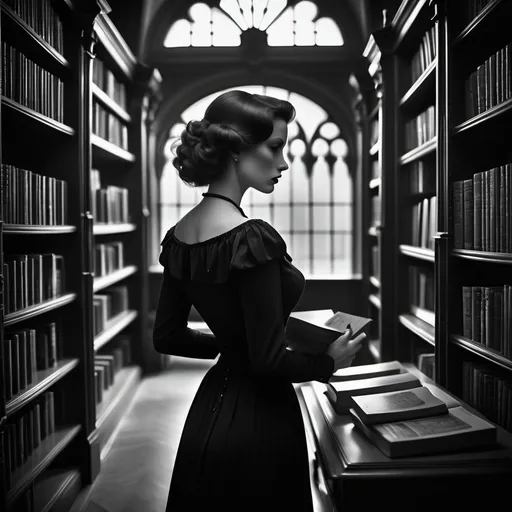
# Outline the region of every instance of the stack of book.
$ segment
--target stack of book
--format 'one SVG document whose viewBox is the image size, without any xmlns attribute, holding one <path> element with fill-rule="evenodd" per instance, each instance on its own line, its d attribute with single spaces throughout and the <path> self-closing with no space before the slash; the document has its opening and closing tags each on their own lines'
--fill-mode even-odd
<svg viewBox="0 0 512 512">
<path fill-rule="evenodd" d="M 357 428 L 361 430 L 384 454 L 391 458 L 423 455 L 488 447 L 496 444 L 497 436 L 496 426 L 471 412 L 459 402 L 433 384 L 423 383 L 397 361 L 346 368 L 338 371 L 327 385 L 326 395 L 337 414 L 349 414 Z"/>
</svg>

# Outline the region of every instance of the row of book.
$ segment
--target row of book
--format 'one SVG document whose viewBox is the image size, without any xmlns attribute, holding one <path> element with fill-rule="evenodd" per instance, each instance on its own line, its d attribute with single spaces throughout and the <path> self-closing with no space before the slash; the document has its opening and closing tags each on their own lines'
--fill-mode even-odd
<svg viewBox="0 0 512 512">
<path fill-rule="evenodd" d="M 411 150 L 433 139 L 436 135 L 436 108 L 432 105 L 413 119 L 406 122 L 405 125 L 405 138 L 404 136 L 405 151 Z"/>
<path fill-rule="evenodd" d="M 34 451 L 50 436 L 55 432 L 56 428 L 55 399 L 54 391 L 47 391 L 42 394 L 30 404 L 23 414 L 16 419 L 7 422 L 5 429 L 6 442 L 5 459 L 5 470 L 4 474 L 7 480 L 7 487 L 10 488 L 13 482 L 13 477 L 16 471 L 22 468 Z"/>
<path fill-rule="evenodd" d="M 127 92 L 125 84 L 118 80 L 112 71 L 106 67 L 102 60 L 97 57 L 93 60 L 93 69 L 92 78 L 93 82 L 121 107 L 126 110 L 128 108 L 127 99 Z"/>
<path fill-rule="evenodd" d="M 125 223 L 129 222 L 129 215 L 128 192 L 127 188 L 110 185 L 102 187 L 100 172 L 98 169 L 91 169 L 91 208 L 94 219 L 96 223 Z"/>
<path fill-rule="evenodd" d="M 463 336 L 488 347 L 512 360 L 512 288 L 509 284 L 501 286 L 462 286 L 463 326 Z"/>
<path fill-rule="evenodd" d="M 104 293 L 93 295 L 93 309 L 94 331 L 94 335 L 97 336 L 107 328 L 108 321 L 119 314 L 129 309 L 128 290 L 127 286 L 122 285 L 108 288 Z"/>
<path fill-rule="evenodd" d="M 484 366 L 468 361 L 463 362 L 462 399 L 495 423 L 512 432 L 512 381 L 509 379 L 502 379 L 491 373 Z"/>
<path fill-rule="evenodd" d="M 412 210 L 412 232 L 411 243 L 415 246 L 425 248 L 434 249 L 434 236 L 437 230 L 437 197 L 434 196 L 429 198 L 425 198 L 420 202 L 413 205 Z"/>
<path fill-rule="evenodd" d="M 436 40 L 436 33 L 435 26 L 433 26 L 426 31 L 424 35 L 417 51 L 413 56 L 411 60 L 411 77 L 412 79 L 411 84 L 415 82 L 434 60 L 436 56 L 436 49 L 437 45 Z"/>
<path fill-rule="evenodd" d="M 42 254 L 24 254 L 6 255 L 4 265 L 4 309 L 6 314 L 54 299 L 62 295 L 65 289 L 65 276 L 64 259 L 62 255 L 50 253 Z"/>
<path fill-rule="evenodd" d="M 510 43 L 491 56 L 473 72 L 469 76 L 465 82 L 465 92 L 466 114 L 468 118 L 475 116 L 507 100 L 512 97 L 512 67 L 510 62 L 512 43 Z"/>
<path fill-rule="evenodd" d="M 417 366 L 420 371 L 429 378 L 433 380 L 435 379 L 435 353 L 430 352 L 428 353 L 422 353 L 417 356 Z"/>
<path fill-rule="evenodd" d="M 0 164 L 0 185 L 2 201 L 2 215 L 5 223 L 30 225 L 66 225 L 68 221 L 68 187 L 66 181 L 43 175 L 8 164 Z"/>
<path fill-rule="evenodd" d="M 407 174 L 409 179 L 408 186 L 408 194 L 413 195 L 423 195 L 432 196 L 436 194 L 436 167 L 429 162 L 422 160 L 417 160 L 408 164 L 407 169 L 408 169 Z"/>
<path fill-rule="evenodd" d="M 92 111 L 93 115 L 92 126 L 92 130 L 94 134 L 102 138 L 123 149 L 128 150 L 128 128 L 116 115 L 107 110 L 97 101 L 93 101 Z"/>
<path fill-rule="evenodd" d="M 18 394 L 38 383 L 38 373 L 56 367 L 58 359 L 61 355 L 60 351 L 63 343 L 62 325 L 54 321 L 39 325 L 34 328 L 27 328 L 13 331 L 6 334 L 4 340 L 4 381 L 5 399 L 10 400 Z"/>
<path fill-rule="evenodd" d="M 355 426 L 386 455 L 391 458 L 418 456 L 486 448 L 495 446 L 497 441 L 497 429 L 494 424 L 474 414 L 460 402 L 434 384 L 423 382 L 398 361 L 372 364 L 339 369 L 327 384 L 325 393 L 335 412 L 341 415 L 349 414 Z"/>
<path fill-rule="evenodd" d="M 94 364 L 95 400 L 97 405 L 103 401 L 104 394 L 113 386 L 116 377 L 121 369 L 131 363 L 130 339 L 127 337 L 119 337 L 113 342 L 118 346 L 106 354 L 95 354 L 94 359 Z"/>
<path fill-rule="evenodd" d="M 3 3 L 9 7 L 29 26 L 50 45 L 61 54 L 63 53 L 63 27 L 60 19 L 54 10 L 50 0 L 3 0 Z"/>
<path fill-rule="evenodd" d="M 381 221 L 381 205 L 382 203 L 380 195 L 373 195 L 371 198 L 371 207 L 370 211 L 371 215 L 370 222 L 372 226 L 380 225 Z"/>
<path fill-rule="evenodd" d="M 373 160 L 371 166 L 371 178 L 373 179 L 380 178 L 380 164 L 378 160 Z"/>
<path fill-rule="evenodd" d="M 60 122 L 64 122 L 64 83 L 56 76 L 52 74 L 31 60 L 18 49 L 13 47 L 2 41 L 2 92 L 5 97 L 54 120 Z"/>
<path fill-rule="evenodd" d="M 108 275 L 115 271 L 124 267 L 124 256 L 123 243 L 119 241 L 99 244 L 98 243 L 95 247 L 94 272 L 96 277 L 100 277 Z"/>
<path fill-rule="evenodd" d="M 512 189 L 511 172 L 512 164 L 510 163 L 486 171 L 475 173 L 472 179 L 453 181 L 453 196 L 454 248 L 475 250 L 487 252 L 497 252 L 508 253 L 512 252 L 511 226 L 512 212 L 512 204 L 509 199 L 512 195 Z"/>
<path fill-rule="evenodd" d="M 409 281 L 409 304 L 430 311 L 435 311 L 435 284 L 432 271 L 426 269 L 417 265 L 411 265 L 408 267 Z"/>
</svg>

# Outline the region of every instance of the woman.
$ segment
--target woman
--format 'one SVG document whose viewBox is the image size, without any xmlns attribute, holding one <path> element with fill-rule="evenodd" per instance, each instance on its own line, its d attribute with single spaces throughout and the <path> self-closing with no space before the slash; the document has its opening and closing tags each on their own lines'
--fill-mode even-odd
<svg viewBox="0 0 512 512">
<path fill-rule="evenodd" d="M 160 261 L 164 268 L 164 277 L 155 320 L 154 345 L 157 352 L 186 357 L 212 359 L 220 356 L 201 382 L 187 417 L 177 453 L 166 512 L 210 510 L 229 511 L 312 511 L 308 457 L 302 415 L 292 383 L 316 380 L 326 383 L 336 370 L 350 365 L 365 335 L 350 340 L 350 330 L 332 344 L 326 353 L 314 356 L 287 350 L 284 329 L 288 317 L 304 292 L 305 278 L 292 264 L 284 240 L 270 224 L 260 219 L 248 219 L 240 206 L 243 194 L 250 187 L 268 195 L 273 191 L 278 179 L 288 168 L 283 156 L 288 124 L 296 112 L 289 102 L 240 91 L 230 91 L 216 98 L 207 109 L 203 120 L 189 122 L 181 137 L 173 163 L 183 181 L 194 186 L 210 186 L 203 200 L 169 230 L 163 240 Z M 192 304 L 214 333 L 206 334 L 186 327 Z"/>
</svg>

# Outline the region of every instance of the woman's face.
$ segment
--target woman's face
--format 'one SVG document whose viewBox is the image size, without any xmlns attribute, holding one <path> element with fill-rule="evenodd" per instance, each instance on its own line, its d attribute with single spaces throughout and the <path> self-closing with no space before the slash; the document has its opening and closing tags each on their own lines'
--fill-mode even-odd
<svg viewBox="0 0 512 512">
<path fill-rule="evenodd" d="M 276 184 L 274 178 L 278 177 L 289 167 L 284 158 L 283 151 L 287 138 L 288 131 L 287 124 L 284 120 L 276 119 L 274 122 L 274 128 L 272 134 L 267 140 L 256 146 L 246 151 L 241 151 L 239 157 L 239 161 L 237 165 L 237 172 L 244 188 L 251 187 L 263 193 L 269 193 L 273 191 Z"/>
</svg>

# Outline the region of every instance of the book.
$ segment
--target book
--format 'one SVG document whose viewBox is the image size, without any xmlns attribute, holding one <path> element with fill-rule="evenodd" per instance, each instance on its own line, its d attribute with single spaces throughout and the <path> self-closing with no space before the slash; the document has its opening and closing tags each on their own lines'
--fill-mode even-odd
<svg viewBox="0 0 512 512">
<path fill-rule="evenodd" d="M 371 318 L 362 317 L 338 311 L 336 313 L 331 309 L 325 309 L 323 310 L 313 310 L 297 312 L 292 312 L 289 317 L 286 326 L 285 335 L 289 349 L 312 354 L 316 354 L 325 352 L 330 344 L 340 337 L 350 324 L 353 333 L 352 338 L 364 332 L 368 334 L 369 325 L 373 322 Z"/>
<path fill-rule="evenodd" d="M 373 425 L 366 425 L 354 409 L 350 409 L 349 413 L 356 427 L 360 429 L 384 454 L 391 458 L 407 457 L 488 447 L 495 445 L 497 438 L 497 430 L 494 425 L 470 412 L 462 406 L 449 408 L 448 413 L 439 415 L 403 421 L 390 422 Z"/>
<path fill-rule="evenodd" d="M 447 413 L 450 406 L 461 405 L 457 402 L 448 404 L 433 392 L 425 384 L 421 387 L 404 390 L 356 396 L 351 397 L 353 403 L 352 407 L 361 419 L 366 425 L 396 421 L 413 419 Z"/>
<path fill-rule="evenodd" d="M 402 373 L 407 371 L 399 361 L 395 360 L 393 361 L 364 365 L 352 366 L 347 368 L 343 368 L 336 371 L 331 378 L 330 381 L 346 381 L 377 377 Z"/>
<path fill-rule="evenodd" d="M 407 371 L 406 372 L 397 374 L 342 382 L 330 382 L 325 385 L 327 386 L 326 395 L 334 409 L 339 414 L 347 414 L 353 405 L 352 396 L 364 395 L 402 390 L 415 388 L 421 386 L 419 379 L 411 373 Z"/>
</svg>

